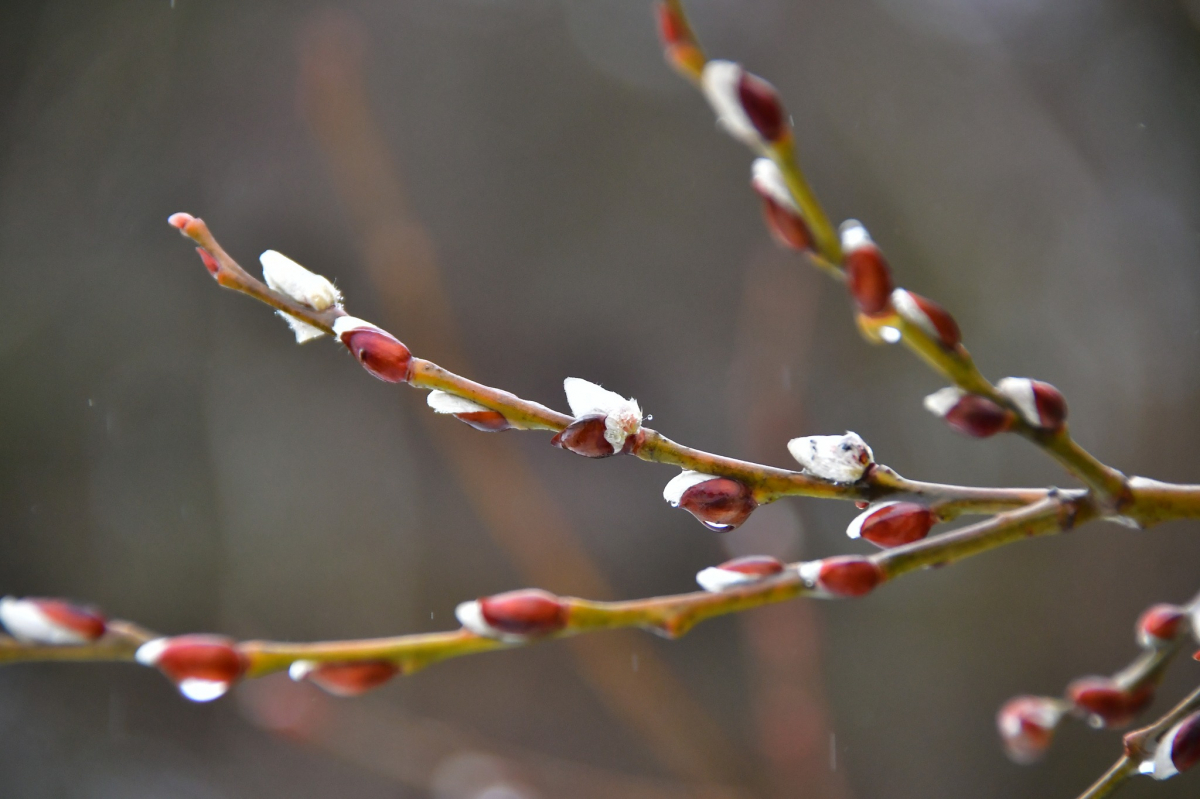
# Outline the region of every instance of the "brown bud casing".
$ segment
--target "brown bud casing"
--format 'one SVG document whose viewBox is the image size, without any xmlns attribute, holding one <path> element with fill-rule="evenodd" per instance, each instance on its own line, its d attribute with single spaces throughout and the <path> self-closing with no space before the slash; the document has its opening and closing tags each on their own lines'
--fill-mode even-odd
<svg viewBox="0 0 1200 799">
<path fill-rule="evenodd" d="M 71 631 L 88 640 L 96 640 L 103 636 L 106 630 L 106 618 L 98 611 L 58 599 L 38 599 L 33 601 L 46 618 L 55 624 Z"/>
<path fill-rule="evenodd" d="M 679 498 L 678 506 L 684 508 L 709 529 L 719 532 L 727 532 L 743 524 L 758 504 L 753 497 L 750 489 L 743 483 L 728 478 L 714 477 L 715 478 L 694 485 L 685 490 Z"/>
<path fill-rule="evenodd" d="M 844 263 L 846 272 L 847 288 L 860 312 L 869 316 L 876 316 L 891 309 L 891 297 L 894 287 L 889 266 L 878 247 L 873 242 L 867 241 L 845 253 Z"/>
<path fill-rule="evenodd" d="M 1042 428 L 1057 429 L 1061 427 L 1065 421 L 1067 414 L 1066 400 L 1058 389 L 1048 383 L 1032 380 L 1034 397 Z"/>
<path fill-rule="evenodd" d="M 781 573 L 784 569 L 784 564 L 776 558 L 762 555 L 741 556 L 720 564 L 716 568 L 724 570 L 757 577 L 766 577 Z"/>
<path fill-rule="evenodd" d="M 800 215 L 792 209 L 781 204 L 772 197 L 760 193 L 763 205 L 764 222 L 772 236 L 781 246 L 801 251 L 808 251 L 814 248 L 813 238 L 807 225 Z"/>
<path fill-rule="evenodd" d="M 748 72 L 742 72 L 736 88 L 738 99 L 747 117 L 763 139 L 769 143 L 776 143 L 786 138 L 789 131 L 786 115 L 777 91 L 773 85 L 760 77 Z"/>
<path fill-rule="evenodd" d="M 1147 684 L 1130 690 L 1124 690 L 1110 678 L 1095 676 L 1076 679 L 1067 688 L 1066 695 L 1069 701 L 1089 716 L 1089 723 L 1096 727 L 1117 728 L 1128 725 L 1153 699 L 1155 686 Z"/>
<path fill-rule="evenodd" d="M 237 648 L 233 641 L 225 637 L 210 635 L 185 635 L 172 638 L 157 639 L 140 646 L 135 657 L 138 662 L 158 669 L 175 684 L 186 697 L 194 701 L 210 701 L 224 694 L 232 684 L 243 676 L 248 666 L 248 660 Z"/>
<path fill-rule="evenodd" d="M 514 428 L 504 415 L 494 410 L 485 410 L 453 414 L 456 418 L 477 430 L 485 432 L 499 432 Z"/>
<path fill-rule="evenodd" d="M 961 342 L 961 332 L 955 319 L 939 304 L 918 294 L 902 289 L 895 289 L 892 294 L 891 300 L 894 308 L 907 321 L 916 326 L 947 349 L 955 349 Z"/>
<path fill-rule="evenodd" d="M 369 373 L 381 380 L 393 383 L 408 382 L 411 364 L 411 354 L 408 348 L 397 339 L 381 329 L 373 327 L 357 327 L 341 333 L 340 340 Z"/>
<path fill-rule="evenodd" d="M 910 502 L 893 502 L 885 505 L 873 511 L 869 510 L 852 524 L 851 531 L 857 526 L 858 535 L 883 548 L 900 546 L 925 538 L 936 522 L 936 516 L 925 506 Z"/>
<path fill-rule="evenodd" d="M 605 437 L 607 416 L 603 414 L 589 414 L 578 418 L 551 439 L 551 444 L 588 458 L 602 458 L 617 454 L 612 445 Z M 628 437 L 623 452 L 628 451 L 633 445 L 633 437 Z"/>
<path fill-rule="evenodd" d="M 1166 645 L 1176 640 L 1188 625 L 1188 615 L 1183 608 L 1170 604 L 1158 604 L 1149 608 L 1142 614 L 1137 623 L 1137 640 L 1142 647 L 1154 647 Z"/>
<path fill-rule="evenodd" d="M 868 558 L 856 556 L 837 556 L 818 561 L 819 567 L 815 581 L 816 587 L 834 596 L 855 597 L 866 595 L 884 581 L 884 575 L 880 567 Z"/>
<path fill-rule="evenodd" d="M 1020 696 L 1012 699 L 1001 708 L 997 715 L 997 727 L 1007 754 L 1014 761 L 1021 764 L 1029 764 L 1041 759 L 1051 744 L 1056 726 L 1062 712 L 1055 700 L 1037 696 Z"/>
<path fill-rule="evenodd" d="M 655 7 L 660 38 L 663 44 L 666 58 L 671 65 L 686 76 L 696 78 L 703 69 L 705 59 L 693 39 L 686 21 L 678 15 L 670 5 L 664 2 L 658 2 Z"/>
<path fill-rule="evenodd" d="M 1200 761 L 1200 713 L 1194 713 L 1181 721 L 1165 734 L 1159 744 L 1159 749 L 1166 748 L 1161 754 L 1169 758 L 1170 768 L 1161 769 L 1164 773 L 1160 776 L 1158 767 L 1154 772 L 1154 776 L 1161 779 L 1186 771 Z M 1162 758 L 1156 753 L 1156 767 Z"/>
<path fill-rule="evenodd" d="M 521 589 L 478 599 L 482 618 L 486 624 L 498 631 L 511 635 L 530 636 L 548 635 L 560 630 L 567 624 L 568 610 L 565 604 L 556 596 L 540 589 Z"/>
<path fill-rule="evenodd" d="M 942 418 L 955 430 L 965 435 L 978 438 L 986 438 L 1010 428 L 1015 419 L 1013 412 L 982 396 L 966 393 L 954 387 L 947 387 L 926 397 L 924 403 L 929 411 Z"/>
<path fill-rule="evenodd" d="M 310 681 L 330 694 L 341 697 L 358 696 L 384 684 L 400 673 L 400 668 L 394 662 L 383 660 L 364 660 L 366 661 L 326 662 L 298 661 L 290 671 L 293 679 Z"/>
</svg>

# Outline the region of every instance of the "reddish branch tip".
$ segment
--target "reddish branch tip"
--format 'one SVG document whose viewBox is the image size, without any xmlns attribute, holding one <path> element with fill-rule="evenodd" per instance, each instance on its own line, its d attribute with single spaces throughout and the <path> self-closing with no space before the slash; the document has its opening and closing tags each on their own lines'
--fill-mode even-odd
<svg viewBox="0 0 1200 799">
<path fill-rule="evenodd" d="M 726 532 L 740 526 L 750 515 L 758 504 L 748 486 L 736 480 L 708 475 L 692 471 L 685 471 L 668 482 L 664 490 L 664 497 L 672 506 L 684 508 L 709 529 L 719 532 Z"/>
<path fill-rule="evenodd" d="M 697 574 L 697 581 L 705 590 L 716 593 L 733 586 L 754 582 L 782 573 L 785 567 L 783 563 L 777 559 L 769 556 L 744 556 L 727 561 L 715 567 L 706 568 Z"/>
<path fill-rule="evenodd" d="M 308 681 L 335 696 L 344 697 L 358 696 L 389 681 L 402 671 L 394 662 L 383 660 L 371 660 L 347 662 L 321 662 L 306 660 L 293 662 L 289 670 L 289 676 L 296 681 Z"/>
<path fill-rule="evenodd" d="M 694 78 L 700 74 L 704 65 L 704 58 L 693 39 L 685 20 L 668 3 L 658 2 L 655 7 L 659 33 L 668 62 L 675 68 L 687 76 Z"/>
<path fill-rule="evenodd" d="M 856 597 L 868 594 L 886 579 L 881 568 L 868 558 L 856 556 L 837 556 L 816 561 L 812 561 L 801 564 L 799 569 L 801 578 L 815 589 L 829 595 L 847 597 Z"/>
<path fill-rule="evenodd" d="M 869 316 L 879 315 L 891 309 L 891 296 L 894 289 L 889 265 L 878 247 L 873 241 L 862 224 L 856 220 L 846 220 L 840 228 L 848 290 L 860 312 Z"/>
<path fill-rule="evenodd" d="M 947 387 L 927 396 L 924 401 L 925 408 L 935 415 L 944 419 L 951 428 L 965 435 L 978 438 L 986 438 L 1010 428 L 1015 419 L 1011 411 L 984 397 L 967 393 L 955 387 Z"/>
<path fill-rule="evenodd" d="M 934 301 L 904 289 L 895 289 L 891 296 L 892 305 L 905 320 L 919 328 L 947 349 L 955 349 L 961 343 L 961 332 L 957 323 L 948 311 Z"/>
<path fill-rule="evenodd" d="M 1060 702 L 1047 697 L 1029 696 L 1019 696 L 1010 700 L 998 711 L 996 723 L 1007 754 L 1014 761 L 1021 764 L 1033 763 L 1042 758 L 1051 744 L 1055 728 L 1063 713 Z"/>
<path fill-rule="evenodd" d="M 1076 680 L 1067 686 L 1066 698 L 1077 708 L 1087 714 L 1089 724 L 1098 728 L 1118 728 L 1128 725 L 1153 699 L 1155 686 L 1147 684 L 1125 691 L 1110 678 L 1097 676 L 1088 676 Z"/>
<path fill-rule="evenodd" d="M 195 219 L 192 215 L 181 212 L 170 215 L 167 222 L 174 227 L 182 231 L 186 229 L 189 224 Z"/>
<path fill-rule="evenodd" d="M 342 316 L 335 321 L 333 327 L 335 335 L 350 351 L 369 373 L 381 380 L 392 383 L 407 382 L 410 376 L 411 354 L 407 347 L 392 335 L 374 325 L 351 316 Z"/>
<path fill-rule="evenodd" d="M 1147 773 L 1159 780 L 1166 779 L 1191 768 L 1200 760 L 1200 713 L 1194 713 L 1179 722 L 1164 735 L 1156 746 L 1154 756 L 1152 760 L 1142 764 L 1141 769 L 1142 773 Z"/>
<path fill-rule="evenodd" d="M 874 506 L 854 519 L 847 530 L 847 535 L 852 538 L 862 538 L 885 548 L 898 546 L 925 538 L 937 520 L 934 514 L 925 506 L 913 502 L 891 501 Z"/>
<path fill-rule="evenodd" d="M 98 639 L 106 632 L 106 618 L 98 611 L 59 599 L 47 598 L 24 598 L 4 597 L 0 602 L 0 622 L 15 639 L 30 643 L 56 645 L 82 645 Z"/>
<path fill-rule="evenodd" d="M 220 636 L 206 635 L 185 635 L 180 637 L 155 639 L 143 645 L 137 651 L 135 657 L 140 664 L 157 668 L 175 684 L 186 698 L 198 702 L 211 701 L 222 696 L 245 672 L 249 662 L 232 640 Z"/>
<path fill-rule="evenodd" d="M 1026 378 L 1009 377 L 1000 380 L 997 386 L 998 390 L 1012 401 L 1026 422 L 1034 427 L 1050 430 L 1059 430 L 1063 425 L 1067 415 L 1066 399 L 1055 387 L 1047 383 Z"/>
<path fill-rule="evenodd" d="M 559 597 L 539 589 L 521 589 L 479 599 L 473 602 L 462 603 L 456 609 L 456 615 L 463 626 L 480 636 L 494 638 L 511 643 L 522 642 L 530 638 L 548 635 L 562 630 L 568 622 L 568 607 Z"/>
<path fill-rule="evenodd" d="M 1170 604 L 1157 604 L 1146 610 L 1138 620 L 1136 629 L 1137 639 L 1141 646 L 1149 648 L 1163 646 L 1173 642 L 1186 630 L 1189 624 L 1188 615 L 1183 608 Z"/>
</svg>

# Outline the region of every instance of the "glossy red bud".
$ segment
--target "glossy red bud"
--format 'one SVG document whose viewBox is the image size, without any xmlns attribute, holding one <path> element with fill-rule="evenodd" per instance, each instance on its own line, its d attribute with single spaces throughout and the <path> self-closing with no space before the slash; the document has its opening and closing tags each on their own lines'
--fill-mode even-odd
<svg viewBox="0 0 1200 799">
<path fill-rule="evenodd" d="M 735 558 L 720 564 L 716 568 L 741 574 L 764 577 L 773 575 L 783 572 L 784 564 L 775 557 L 760 555 L 751 555 Z"/>
<path fill-rule="evenodd" d="M 1059 390 L 1048 383 L 1034 380 L 1032 384 L 1034 399 L 1041 426 L 1050 429 L 1056 429 L 1062 426 L 1067 416 L 1067 409 L 1065 399 Z"/>
<path fill-rule="evenodd" d="M 13 597 L 4 597 L 0 602 L 0 621 L 13 637 L 26 642 L 54 645 L 76 645 L 88 643 L 102 637 L 106 630 L 106 619 L 99 611 L 60 599 L 31 597 L 20 599 Z"/>
<path fill-rule="evenodd" d="M 849 531 L 852 537 L 861 537 L 885 548 L 900 546 L 925 538 L 936 522 L 936 516 L 925 506 L 910 502 L 895 502 L 886 504 L 875 510 L 869 510 L 853 521 Z M 858 535 L 853 535 L 856 526 Z"/>
<path fill-rule="evenodd" d="M 1001 708 L 997 715 L 997 727 L 1008 756 L 1017 763 L 1028 764 L 1041 759 L 1051 745 L 1055 728 L 1063 712 L 1055 700 L 1046 697 L 1032 696 L 1020 696 L 1012 699 Z"/>
<path fill-rule="evenodd" d="M 1188 614 L 1183 608 L 1170 604 L 1158 604 L 1149 608 L 1142 614 L 1137 623 L 1137 637 L 1140 644 L 1145 647 L 1160 646 L 1173 642 L 1188 626 Z"/>
<path fill-rule="evenodd" d="M 812 236 L 806 223 L 794 210 L 781 204 L 771 197 L 762 195 L 764 221 L 770 233 L 780 245 L 793 249 L 803 251 L 812 250 L 814 246 Z"/>
<path fill-rule="evenodd" d="M 942 418 L 955 430 L 965 435 L 978 438 L 986 438 L 1008 429 L 1016 419 L 1012 412 L 989 399 L 978 395 L 966 393 L 954 387 L 947 387 L 927 396 L 924 401 L 925 407 L 932 413 Z"/>
<path fill-rule="evenodd" d="M 195 701 L 209 701 L 220 696 L 245 673 L 248 662 L 231 639 L 213 635 L 186 635 L 170 638 L 156 639 L 141 646 L 136 653 L 137 662 L 157 668 L 175 684 L 186 697 Z"/>
<path fill-rule="evenodd" d="M 526 636 L 547 635 L 561 630 L 567 624 L 568 610 L 565 604 L 556 596 L 540 589 L 521 589 L 478 599 L 482 617 L 485 623 L 496 630 L 504 633 Z"/>
<path fill-rule="evenodd" d="M 350 328 L 339 332 L 340 340 L 369 373 L 381 380 L 392 383 L 407 382 L 411 365 L 411 353 L 405 345 L 385 331 L 372 326 Z"/>
<path fill-rule="evenodd" d="M 891 309 L 891 297 L 894 287 L 889 266 L 878 247 L 873 242 L 867 241 L 852 250 L 846 252 L 844 260 L 847 282 L 847 288 L 859 311 L 870 316 L 877 315 Z"/>
<path fill-rule="evenodd" d="M 726 532 L 743 524 L 757 506 L 750 489 L 741 482 L 726 478 L 715 477 L 687 488 L 679 497 L 678 506 L 684 508 L 709 529 L 719 532 Z"/>
<path fill-rule="evenodd" d="M 1157 779 L 1165 779 L 1190 769 L 1200 760 L 1200 713 L 1193 713 L 1182 720 L 1164 734 L 1157 746 L 1153 760 L 1153 770 L 1150 774 Z"/>
<path fill-rule="evenodd" d="M 384 684 L 400 673 L 400 669 L 394 662 L 383 660 L 367 660 L 363 661 L 331 662 L 296 661 L 288 671 L 294 680 L 307 680 L 331 694 L 341 697 L 357 696 Z"/>
<path fill-rule="evenodd" d="M 918 294 L 902 289 L 896 289 L 892 294 L 892 303 L 897 312 L 909 322 L 917 326 L 947 349 L 955 349 L 961 343 L 961 332 L 955 319 L 939 304 Z"/>
<path fill-rule="evenodd" d="M 589 458 L 602 458 L 616 454 L 612 444 L 605 438 L 607 414 L 589 414 L 578 418 L 551 439 L 551 444 Z M 626 441 L 627 447 L 632 443 L 631 438 Z"/>
<path fill-rule="evenodd" d="M 513 429 L 507 418 L 499 412 L 491 410 L 468 412 L 453 414 L 456 418 L 477 430 L 488 432 L 498 432 Z"/>
<path fill-rule="evenodd" d="M 763 139 L 770 143 L 774 143 L 786 138 L 788 131 L 788 121 L 777 91 L 769 82 L 751 73 L 743 71 L 736 86 L 738 99 L 747 117 Z"/>
<path fill-rule="evenodd" d="M 856 597 L 868 594 L 884 581 L 884 575 L 882 569 L 868 558 L 856 556 L 835 556 L 817 562 L 815 584 L 817 588 L 835 596 Z"/>
<path fill-rule="evenodd" d="M 1068 686 L 1066 694 L 1070 702 L 1089 715 L 1089 721 L 1094 727 L 1117 728 L 1128 725 L 1153 700 L 1154 686 L 1147 684 L 1131 690 L 1124 690 L 1108 677 L 1090 676 L 1077 679 Z"/>
</svg>

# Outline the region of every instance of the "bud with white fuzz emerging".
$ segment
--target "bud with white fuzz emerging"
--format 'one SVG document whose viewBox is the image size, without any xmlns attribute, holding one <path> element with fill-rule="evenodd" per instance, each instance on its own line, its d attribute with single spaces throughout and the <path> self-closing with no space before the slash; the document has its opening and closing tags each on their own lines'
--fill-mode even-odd
<svg viewBox="0 0 1200 799">
<path fill-rule="evenodd" d="M 567 605 L 558 597 L 540 589 L 521 589 L 462 603 L 457 606 L 455 615 L 463 626 L 477 635 L 496 639 L 506 643 L 521 643 L 533 638 L 553 634 L 563 629 L 567 624 L 569 612 Z"/>
<path fill-rule="evenodd" d="M 449 414 L 472 427 L 485 432 L 496 432 L 510 429 L 514 427 L 504 415 L 468 399 L 439 390 L 432 390 L 427 397 L 427 404 L 438 414 Z"/>
<path fill-rule="evenodd" d="M 785 567 L 783 563 L 777 559 L 769 556 L 745 556 L 730 560 L 714 567 L 708 567 L 698 573 L 696 577 L 697 582 L 704 590 L 714 593 L 718 593 L 730 587 L 756 582 L 782 573 Z"/>
<path fill-rule="evenodd" d="M 801 563 L 798 567 L 798 573 L 802 580 L 815 591 L 816 595 L 830 597 L 858 597 L 869 593 L 886 579 L 880 567 L 868 558 L 857 556 L 836 556 L 819 560 Z"/>
<path fill-rule="evenodd" d="M 1033 427 L 1050 430 L 1058 430 L 1064 424 L 1067 414 L 1065 399 L 1055 387 L 1047 383 L 1026 378 L 1005 377 L 997 383 L 997 389 L 1013 403 L 1025 421 Z"/>
<path fill-rule="evenodd" d="M 885 548 L 898 546 L 925 538 L 936 522 L 936 517 L 930 509 L 917 503 L 898 501 L 890 501 L 872 505 L 853 520 L 847 529 L 847 535 L 851 538 L 863 538 Z"/>
<path fill-rule="evenodd" d="M 309 660 L 300 660 L 292 663 L 287 672 L 293 681 L 308 681 L 335 696 L 344 697 L 358 696 L 389 681 L 401 672 L 399 666 L 390 661 L 380 660 L 347 661 L 339 662 L 321 662 Z"/>
<path fill-rule="evenodd" d="M 758 504 L 748 486 L 736 480 L 685 470 L 665 485 L 663 496 L 673 507 L 680 507 L 686 510 L 709 529 L 719 532 L 726 532 L 739 526 L 747 519 Z"/>
<path fill-rule="evenodd" d="M 943 418 L 950 427 L 965 435 L 978 438 L 985 438 L 1009 429 L 1016 419 L 1011 411 L 984 397 L 966 392 L 956 387 L 947 387 L 927 396 L 924 400 L 924 407 L 936 416 Z"/>
<path fill-rule="evenodd" d="M 751 186 L 762 199 L 765 223 L 773 236 L 781 245 L 798 250 L 812 250 L 813 238 L 796 202 L 787 186 L 780 168 L 771 159 L 759 157 L 753 162 Z"/>
<path fill-rule="evenodd" d="M 761 150 L 768 144 L 783 142 L 790 134 L 790 125 L 777 92 L 773 86 L 763 79 L 746 71 L 740 64 L 723 60 L 710 60 L 704 67 L 701 79 L 702 90 L 717 115 L 719 124 L 732 136 L 753 148 Z"/>
<path fill-rule="evenodd" d="M 14 638 L 25 643 L 55 645 L 82 645 L 96 640 L 103 636 L 106 630 L 106 618 L 99 612 L 58 599 L 40 598 L 17 598 L 9 596 L 0 599 L 0 622 Z"/>
<path fill-rule="evenodd" d="M 1009 700 L 999 711 L 995 721 L 1007 754 L 1014 761 L 1020 764 L 1030 764 L 1042 758 L 1051 744 L 1055 729 L 1064 712 L 1063 704 L 1060 700 L 1037 696 L 1020 696 Z"/>
<path fill-rule="evenodd" d="M 583 379 L 567 378 L 564 382 L 564 387 L 571 410 L 575 420 L 566 428 L 553 437 L 551 444 L 587 457 L 604 457 L 632 450 L 641 427 L 642 413 L 636 400 L 626 398 Z"/>
<path fill-rule="evenodd" d="M 1156 745 L 1153 758 L 1142 763 L 1139 768 L 1140 773 L 1151 776 L 1157 780 L 1164 780 L 1191 768 L 1200 760 L 1200 713 L 1194 713 L 1182 720 L 1165 733 Z"/>
<path fill-rule="evenodd" d="M 892 291 L 891 303 L 899 315 L 947 349 L 954 349 L 961 343 L 961 332 L 955 320 L 942 306 L 931 300 L 915 293 L 899 288 Z"/>
<path fill-rule="evenodd" d="M 270 288 L 315 311 L 324 311 L 341 303 L 341 294 L 328 279 L 309 270 L 275 250 L 267 250 L 260 255 L 264 279 Z M 323 336 L 324 332 L 282 311 L 277 311 L 279 315 L 287 321 L 299 344 Z"/>
<path fill-rule="evenodd" d="M 394 383 L 408 381 L 411 364 L 411 353 L 405 345 L 393 336 L 380 328 L 363 320 L 349 316 L 343 316 L 336 319 L 333 326 L 334 333 L 340 342 L 347 347 L 365 369 L 371 374 L 381 380 Z"/>
<path fill-rule="evenodd" d="M 869 316 L 875 316 L 890 310 L 893 285 L 890 268 L 880 249 L 871 238 L 864 226 L 857 220 L 851 219 L 844 221 L 840 227 L 841 244 L 844 255 L 847 288 L 860 312 Z"/>
<path fill-rule="evenodd" d="M 159 638 L 142 645 L 134 655 L 138 663 L 158 669 L 175 684 L 185 697 L 196 702 L 212 701 L 225 694 L 233 684 L 243 676 L 249 664 L 247 658 L 238 649 L 232 640 L 220 636 L 206 635 L 185 635 L 171 638 Z"/>
<path fill-rule="evenodd" d="M 860 479 L 866 470 L 873 462 L 873 454 L 869 446 L 856 433 L 848 432 L 843 435 L 811 436 L 792 439 L 787 446 L 790 453 L 808 473 L 822 479 L 840 483 L 853 483 Z"/>
</svg>

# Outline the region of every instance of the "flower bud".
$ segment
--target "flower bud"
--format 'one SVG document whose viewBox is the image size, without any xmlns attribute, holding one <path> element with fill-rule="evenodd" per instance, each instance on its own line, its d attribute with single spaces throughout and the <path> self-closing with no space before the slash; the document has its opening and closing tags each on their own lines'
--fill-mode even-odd
<svg viewBox="0 0 1200 799">
<path fill-rule="evenodd" d="M 666 59 L 675 69 L 687 77 L 697 78 L 703 70 L 705 59 L 692 37 L 691 32 L 686 22 L 669 3 L 659 2 L 655 8 L 661 40 L 664 46 Z"/>
<path fill-rule="evenodd" d="M 427 403 L 436 413 L 452 415 L 461 421 L 478 430 L 486 432 L 497 432 L 515 428 L 504 415 L 468 399 L 439 390 L 432 390 L 427 397 Z"/>
<path fill-rule="evenodd" d="M 674 507 L 682 507 L 708 528 L 718 532 L 726 532 L 740 526 L 758 505 L 748 486 L 736 480 L 685 470 L 670 481 L 664 488 L 664 499 Z"/>
<path fill-rule="evenodd" d="M 1139 645 L 1146 648 L 1155 648 L 1169 644 L 1176 640 L 1189 626 L 1188 613 L 1181 607 L 1170 604 L 1158 604 L 1149 608 L 1142 614 L 1137 623 L 1136 634 Z"/>
<path fill-rule="evenodd" d="M 317 311 L 324 311 L 342 302 L 341 294 L 328 279 L 309 270 L 274 250 L 266 250 L 260 256 L 264 279 L 270 288 L 305 306 Z M 323 336 L 325 332 L 279 310 L 278 314 L 287 322 L 295 335 L 298 343 L 303 343 Z"/>
<path fill-rule="evenodd" d="M 961 341 L 961 332 L 954 318 L 940 305 L 929 299 L 903 289 L 895 289 L 891 296 L 891 302 L 896 311 L 907 321 L 920 329 L 947 349 L 955 349 Z"/>
<path fill-rule="evenodd" d="M 935 415 L 944 419 L 950 427 L 962 434 L 978 438 L 986 438 L 1008 429 L 1015 419 L 1011 411 L 982 396 L 967 393 L 956 387 L 947 387 L 927 396 L 924 401 L 925 408 Z"/>
<path fill-rule="evenodd" d="M 559 597 L 539 589 L 521 589 L 458 604 L 455 612 L 458 619 L 463 626 L 477 635 L 497 639 L 506 643 L 520 643 L 532 638 L 556 633 L 566 626 L 568 619 L 568 607 Z"/>
<path fill-rule="evenodd" d="M 871 506 L 853 520 L 847 529 L 847 535 L 851 538 L 863 538 L 884 548 L 895 547 L 925 538 L 937 519 L 930 509 L 917 503 L 898 501 L 890 501 Z"/>
<path fill-rule="evenodd" d="M 1033 696 L 1019 696 L 1008 701 L 997 714 L 997 727 L 1007 754 L 1014 761 L 1020 764 L 1029 764 L 1041 759 L 1051 744 L 1056 726 L 1063 714 L 1062 702 L 1047 697 Z"/>
<path fill-rule="evenodd" d="M 174 683 L 185 697 L 196 702 L 206 702 L 219 698 L 244 674 L 249 662 L 232 640 L 220 636 L 206 635 L 185 635 L 171 638 L 159 638 L 142 645 L 135 654 L 135 659 L 141 664 L 157 668 Z"/>
<path fill-rule="evenodd" d="M 606 457 L 614 454 L 631 451 L 636 442 L 636 437 L 641 428 L 642 414 L 640 407 L 635 400 L 622 397 L 595 384 L 579 378 L 566 378 L 564 388 L 575 421 L 553 438 L 551 444 L 587 457 Z"/>
<path fill-rule="evenodd" d="M 1088 724 L 1097 728 L 1118 728 L 1128 725 L 1153 699 L 1155 686 L 1147 684 L 1130 689 L 1123 689 L 1111 678 L 1095 676 L 1090 676 L 1077 679 L 1068 685 L 1066 693 L 1068 700 L 1078 708 L 1088 714 Z"/>
<path fill-rule="evenodd" d="M 381 380 L 393 383 L 408 381 L 412 355 L 406 346 L 390 334 L 376 326 L 354 317 L 343 316 L 336 319 L 333 326 L 335 335 L 350 351 L 369 373 Z"/>
<path fill-rule="evenodd" d="M 884 581 L 885 576 L 881 568 L 868 558 L 856 556 L 836 556 L 820 560 L 801 563 L 798 569 L 801 578 L 818 592 L 827 596 L 856 597 L 867 594 Z"/>
<path fill-rule="evenodd" d="M 841 224 L 840 230 L 848 290 L 860 312 L 869 316 L 879 315 L 890 309 L 891 297 L 894 288 L 889 265 L 863 225 L 857 220 L 850 219 Z"/>
<path fill-rule="evenodd" d="M 718 593 L 730 587 L 759 581 L 783 572 L 784 564 L 777 559 L 769 556 L 743 556 L 723 563 L 715 567 L 709 567 L 699 572 L 696 577 L 697 583 L 708 592 Z"/>
<path fill-rule="evenodd" d="M 788 188 L 777 165 L 769 158 L 758 158 L 753 162 L 751 187 L 762 197 L 765 222 L 773 237 L 783 246 L 798 250 L 811 250 L 813 246 L 812 235 L 800 212 L 799 207 Z"/>
<path fill-rule="evenodd" d="M 99 612 L 58 599 L 40 598 L 17 598 L 9 596 L 0 599 L 0 622 L 14 638 L 25 643 L 55 645 L 79 645 L 88 643 L 102 637 L 106 630 L 106 618 Z"/>
<path fill-rule="evenodd" d="M 790 440 L 787 446 L 790 453 L 801 465 L 805 471 L 821 479 L 842 483 L 852 483 L 862 478 L 865 471 L 873 462 L 873 454 L 869 446 L 855 433 L 849 431 L 843 435 L 815 436 L 801 437 Z"/>
<path fill-rule="evenodd" d="M 1141 764 L 1140 772 L 1149 775 L 1158 780 L 1164 780 L 1189 769 L 1200 760 L 1200 713 L 1194 713 L 1179 722 L 1163 735 L 1155 747 L 1154 758 Z"/>
<path fill-rule="evenodd" d="M 1051 430 L 1056 430 L 1062 427 L 1067 415 L 1065 399 L 1055 387 L 1047 383 L 1026 378 L 1007 377 L 998 382 L 997 389 L 1012 402 L 1026 422 L 1034 427 Z"/>
<path fill-rule="evenodd" d="M 751 147 L 760 149 L 767 144 L 781 142 L 790 135 L 790 127 L 777 92 L 771 84 L 759 77 L 745 71 L 740 64 L 722 60 L 710 60 L 705 65 L 700 79 L 703 92 L 717 115 L 719 124 L 731 135 Z"/>
<path fill-rule="evenodd" d="M 393 662 L 385 660 L 372 660 L 333 662 L 323 662 L 308 660 L 300 660 L 292 663 L 288 671 L 290 678 L 298 682 L 307 680 L 333 695 L 341 697 L 358 696 L 389 681 L 400 672 L 399 666 Z"/>
</svg>

